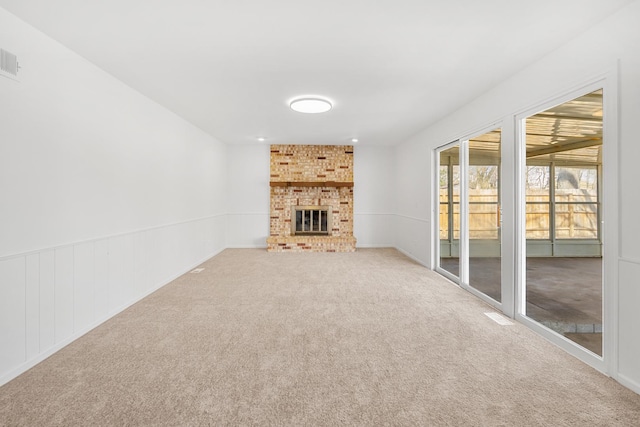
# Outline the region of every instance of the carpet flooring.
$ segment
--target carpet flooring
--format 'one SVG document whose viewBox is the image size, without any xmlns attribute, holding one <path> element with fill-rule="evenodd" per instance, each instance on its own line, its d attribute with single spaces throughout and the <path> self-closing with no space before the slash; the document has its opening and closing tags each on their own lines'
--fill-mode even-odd
<svg viewBox="0 0 640 427">
<path fill-rule="evenodd" d="M 243 425 L 304 426 L 308 425 L 537 426 L 637 426 L 640 419 L 640 396 L 558 349 L 522 325 L 501 326 L 483 314 L 494 310 L 478 299 L 392 249 L 363 249 L 351 254 L 268 253 L 257 249 L 228 249 L 201 265 L 204 272 L 184 275 L 108 321 L 0 388 L 0 426 L 100 426 L 105 425 L 158 426 Z"/>
</svg>

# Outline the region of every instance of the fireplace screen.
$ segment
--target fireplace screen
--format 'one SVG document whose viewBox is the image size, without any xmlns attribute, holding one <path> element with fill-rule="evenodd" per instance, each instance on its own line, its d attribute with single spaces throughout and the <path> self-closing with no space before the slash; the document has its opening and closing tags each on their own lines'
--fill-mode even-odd
<svg viewBox="0 0 640 427">
<path fill-rule="evenodd" d="M 292 209 L 292 235 L 329 235 L 331 224 L 329 212 L 330 212 L 330 207 L 326 206 L 294 206 Z"/>
</svg>

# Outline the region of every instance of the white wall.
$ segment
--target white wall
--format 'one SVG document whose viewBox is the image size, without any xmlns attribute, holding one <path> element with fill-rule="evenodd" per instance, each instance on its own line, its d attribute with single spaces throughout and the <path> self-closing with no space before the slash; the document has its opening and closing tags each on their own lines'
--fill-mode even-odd
<svg viewBox="0 0 640 427">
<path fill-rule="evenodd" d="M 266 247 L 266 239 L 269 233 L 269 198 L 270 190 L 269 183 L 270 151 L 269 144 L 228 146 L 228 178 L 229 186 L 228 247 Z M 394 162 L 394 151 L 392 147 L 377 147 L 355 146 L 354 151 L 354 231 L 358 247 L 385 247 L 394 246 L 393 236 Z"/>
<path fill-rule="evenodd" d="M 396 200 L 395 233 L 395 246 L 407 255 L 424 265 L 429 266 L 430 258 L 430 203 L 431 191 L 430 187 L 431 155 L 429 147 L 418 138 L 400 145 L 396 150 Z"/>
<path fill-rule="evenodd" d="M 609 373 L 624 384 L 640 393 L 640 327 L 640 293 L 637 275 L 640 270 L 640 224 L 637 213 L 640 208 L 640 191 L 636 188 L 640 178 L 640 169 L 637 164 L 640 157 L 640 146 L 637 142 L 637 123 L 640 116 L 640 23 L 640 2 L 636 1 L 621 11 L 525 69 L 513 77 L 404 143 L 397 148 L 397 182 L 402 191 L 397 198 L 398 218 L 411 217 L 424 220 L 432 217 L 429 189 L 431 164 L 426 160 L 433 149 L 493 122 L 503 120 L 512 132 L 515 115 L 544 101 L 568 92 L 604 73 L 608 76 L 608 82 L 619 82 L 619 123 L 604 122 L 615 128 L 613 134 L 618 133 L 619 163 L 608 166 L 613 180 L 618 179 L 620 194 L 619 215 L 609 216 L 605 227 L 616 227 L 620 233 L 613 233 L 614 241 L 619 234 L 619 242 L 613 242 L 607 263 L 609 282 L 617 299 L 611 303 L 614 315 L 611 321 L 619 324 L 616 347 L 617 355 L 611 362 L 612 369 Z M 431 228 L 426 222 L 417 242 L 415 228 L 409 225 L 417 222 L 410 219 L 401 219 L 397 228 L 399 249 L 414 255 L 425 264 L 429 264 L 430 256 L 427 243 L 432 237 Z M 605 201 L 605 212 L 617 212 L 618 205 Z M 615 96 L 615 86 L 604 93 Z M 515 141 L 512 134 L 505 141 Z M 614 140 L 604 144 L 615 144 Z M 513 153 L 513 147 L 506 147 Z M 609 193 L 609 201 L 614 194 Z"/>
<path fill-rule="evenodd" d="M 228 157 L 228 213 L 228 247 L 255 247 L 266 248 L 266 240 L 269 234 L 270 188 L 270 147 L 267 143 L 251 145 L 232 145 L 227 148 Z"/>
<path fill-rule="evenodd" d="M 357 247 L 391 247 L 395 246 L 393 229 L 395 197 L 395 156 L 393 147 L 377 146 L 363 146 L 355 145 L 354 150 L 354 235 L 357 239 Z"/>
<path fill-rule="evenodd" d="M 22 68 L 17 82 L 0 76 L 0 350 L 0 385 L 119 311 L 225 247 L 226 203 L 226 147 L 206 134 L 120 82 L 0 8 L 0 47 L 17 54 Z"/>
</svg>

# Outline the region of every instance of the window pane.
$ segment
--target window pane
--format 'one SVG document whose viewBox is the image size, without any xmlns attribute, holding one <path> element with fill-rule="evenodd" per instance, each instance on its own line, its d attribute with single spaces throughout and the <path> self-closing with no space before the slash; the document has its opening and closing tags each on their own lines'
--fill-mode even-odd
<svg viewBox="0 0 640 427">
<path fill-rule="evenodd" d="M 470 166 L 469 172 L 469 239 L 498 239 L 499 235 L 498 206 L 499 197 L 498 188 L 498 165 Z M 470 141 L 470 152 L 474 155 L 473 146 L 473 141 Z M 470 161 L 474 160 L 473 156 Z"/>
<path fill-rule="evenodd" d="M 597 239 L 598 235 L 597 220 L 597 204 L 558 204 L 556 207 L 556 213 L 555 217 L 556 225 L 556 238 L 561 239 Z"/>
<path fill-rule="evenodd" d="M 449 231 L 448 226 L 448 204 L 444 203 L 440 203 L 439 217 L 440 235 L 440 239 L 447 240 Z"/>
<path fill-rule="evenodd" d="M 469 204 L 469 239 L 499 239 L 499 221 L 498 210 L 499 208 L 497 204 Z"/>
<path fill-rule="evenodd" d="M 526 202 L 534 202 L 532 201 L 544 202 L 549 201 L 550 193 L 549 189 L 550 167 L 548 166 L 529 166 L 528 164 L 526 172 Z"/>
<path fill-rule="evenodd" d="M 469 165 L 469 191 L 473 193 L 473 190 L 487 190 L 485 194 L 497 196 L 498 190 L 498 165 L 491 165 L 479 166 Z"/>
<path fill-rule="evenodd" d="M 550 209 L 548 204 L 531 204 L 527 203 L 526 208 L 526 239 L 550 239 L 549 227 Z"/>
<path fill-rule="evenodd" d="M 453 165 L 453 171 L 452 182 L 453 186 L 452 191 L 452 199 L 454 203 L 459 203 L 460 199 L 460 166 L 458 165 Z"/>
<path fill-rule="evenodd" d="M 593 168 L 561 167 L 556 167 L 556 190 L 555 194 L 557 203 L 570 202 L 597 202 L 598 193 L 597 184 L 597 170 Z"/>
<path fill-rule="evenodd" d="M 440 165 L 439 184 L 439 192 L 440 202 L 445 204 L 448 200 L 448 196 L 449 192 L 448 190 L 449 186 L 448 168 L 449 169 L 447 165 Z"/>
<path fill-rule="evenodd" d="M 453 236 L 454 240 L 459 240 L 460 238 L 460 207 L 459 203 L 454 203 L 453 206 Z"/>
<path fill-rule="evenodd" d="M 468 156 L 469 162 L 467 182 L 468 196 L 468 233 L 469 237 L 468 280 L 470 286 L 497 301 L 501 301 L 501 264 L 500 219 L 499 215 L 500 207 L 500 189 L 499 176 L 501 156 L 501 129 L 496 129 L 469 140 L 468 147 Z"/>
</svg>

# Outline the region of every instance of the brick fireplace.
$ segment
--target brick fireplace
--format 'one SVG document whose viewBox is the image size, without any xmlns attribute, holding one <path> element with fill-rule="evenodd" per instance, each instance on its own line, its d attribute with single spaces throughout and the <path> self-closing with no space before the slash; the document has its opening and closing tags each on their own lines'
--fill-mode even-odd
<svg viewBox="0 0 640 427">
<path fill-rule="evenodd" d="M 267 251 L 355 252 L 356 239 L 353 235 L 353 146 L 303 145 L 272 145 L 270 159 L 270 235 L 267 239 Z"/>
</svg>

